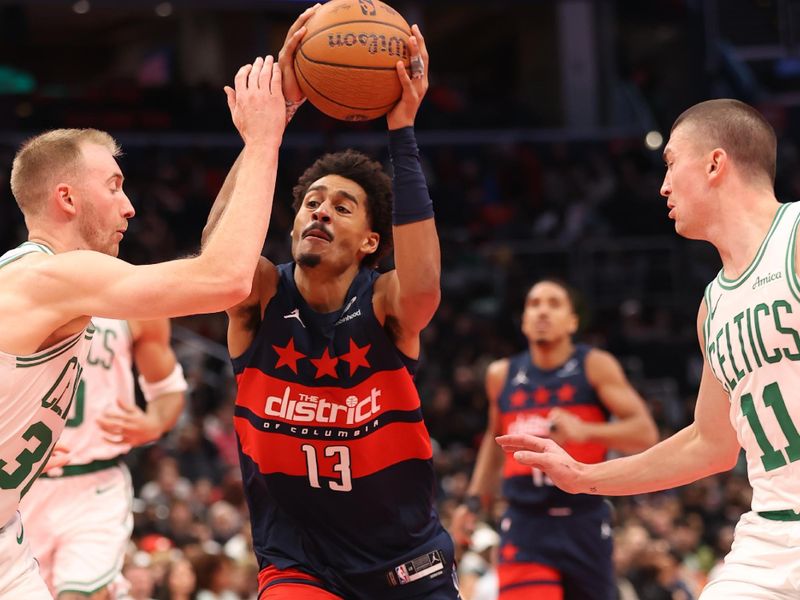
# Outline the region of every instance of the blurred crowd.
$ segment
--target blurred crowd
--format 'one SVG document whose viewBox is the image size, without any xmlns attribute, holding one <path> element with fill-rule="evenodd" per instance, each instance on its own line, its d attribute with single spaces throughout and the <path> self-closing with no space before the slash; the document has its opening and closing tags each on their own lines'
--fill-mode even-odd
<svg viewBox="0 0 800 600">
<path fill-rule="evenodd" d="M 663 172 L 659 152 L 646 149 L 639 138 L 591 142 L 423 147 L 424 163 L 434 200 L 443 249 L 443 299 L 438 313 L 423 335 L 423 357 L 417 377 L 428 428 L 434 441 L 438 504 L 445 524 L 464 495 L 487 419 L 483 375 L 488 362 L 524 348 L 518 319 L 525 292 L 537 277 L 556 274 L 572 282 L 581 293 L 582 339 L 616 353 L 654 414 L 664 437 L 690 422 L 701 363 L 693 322 L 703 287 L 719 268 L 715 257 L 700 244 L 681 240 L 674 234 L 658 191 Z M 175 320 L 175 348 L 190 380 L 189 403 L 176 428 L 157 444 L 137 449 L 128 458 L 135 487 L 135 527 L 124 572 L 133 599 L 255 599 L 257 566 L 252 552 L 247 509 L 241 488 L 232 418 L 234 383 L 224 354 L 225 316 L 212 315 Z M 750 489 L 742 468 L 676 490 L 614 500 L 615 559 L 621 600 L 693 599 L 729 549 L 736 520 L 749 507 Z M 137 211 L 123 245 L 123 258 L 140 264 L 196 252 L 207 213 L 235 155 L 235 149 L 199 144 L 188 147 L 129 144 L 121 161 L 126 177 L 125 187 Z M 492 596 L 500 500 L 474 535 L 471 548 L 460 548 L 460 572 L 465 600 L 488 600 Z M 276 202 L 265 254 L 278 263 L 289 259 L 290 188 L 319 150 L 299 146 L 283 150 Z M 7 184 L 14 147 L 0 147 L 0 239 L 6 248 L 24 240 L 24 228 Z M 782 201 L 800 200 L 800 153 L 787 139 L 782 142 L 778 191 Z M 385 161 L 386 151 L 373 143 L 361 148 Z"/>
</svg>

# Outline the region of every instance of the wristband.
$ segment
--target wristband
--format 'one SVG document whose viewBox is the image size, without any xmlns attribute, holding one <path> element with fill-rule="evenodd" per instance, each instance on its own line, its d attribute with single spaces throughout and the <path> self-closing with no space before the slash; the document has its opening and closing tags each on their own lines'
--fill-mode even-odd
<svg viewBox="0 0 800 600">
<path fill-rule="evenodd" d="M 434 217 L 433 205 L 419 159 L 419 151 L 415 137 L 413 127 L 408 127 L 389 131 L 389 144 L 390 158 L 393 165 L 393 172 L 392 185 L 394 195 L 392 217 L 393 225 L 402 225 L 429 219 Z"/>
<path fill-rule="evenodd" d="M 176 361 L 175 367 L 169 375 L 160 381 L 154 382 L 147 382 L 142 375 L 138 376 L 138 382 L 145 399 L 148 403 L 162 395 L 169 393 L 184 392 L 189 388 L 185 378 L 181 364 Z"/>
</svg>

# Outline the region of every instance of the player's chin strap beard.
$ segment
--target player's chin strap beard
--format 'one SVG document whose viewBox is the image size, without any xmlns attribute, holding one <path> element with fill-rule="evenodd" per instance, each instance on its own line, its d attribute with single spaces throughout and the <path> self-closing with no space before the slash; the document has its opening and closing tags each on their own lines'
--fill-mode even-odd
<svg viewBox="0 0 800 600">
<path fill-rule="evenodd" d="M 297 260 L 298 265 L 302 267 L 312 268 L 318 266 L 321 262 L 321 256 L 317 254 L 310 254 L 304 253 L 299 256 Z"/>
</svg>

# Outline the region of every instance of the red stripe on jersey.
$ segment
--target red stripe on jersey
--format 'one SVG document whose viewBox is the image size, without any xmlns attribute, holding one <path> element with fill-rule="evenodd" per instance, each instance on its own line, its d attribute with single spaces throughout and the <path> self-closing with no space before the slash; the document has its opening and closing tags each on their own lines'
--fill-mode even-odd
<svg viewBox="0 0 800 600">
<path fill-rule="evenodd" d="M 389 410 L 411 411 L 420 408 L 420 400 L 412 379 L 407 370 L 403 369 L 376 372 L 359 384 L 349 388 L 332 386 L 314 387 L 274 378 L 255 368 L 247 368 L 238 377 L 238 389 L 236 404 L 245 407 L 259 417 L 294 425 L 325 427 L 355 427 L 367 423 Z"/>
<path fill-rule="evenodd" d="M 428 433 L 422 421 L 411 423 L 391 423 L 367 433 L 364 437 L 347 439 L 336 438 L 336 432 L 332 437 L 318 440 L 293 437 L 290 428 L 316 430 L 323 433 L 325 428 L 308 425 L 282 425 L 278 431 L 258 431 L 244 417 L 234 417 L 234 423 L 243 453 L 254 461 L 262 474 L 281 473 L 292 476 L 307 476 L 309 460 L 314 460 L 320 476 L 341 479 L 343 465 L 348 468 L 354 478 L 367 476 L 393 465 L 411 459 L 429 460 L 433 455 Z M 286 434 L 278 432 L 285 428 Z"/>
<path fill-rule="evenodd" d="M 502 433 L 528 433 L 546 438 L 549 434 L 547 417 L 552 407 L 547 407 L 540 409 L 529 409 L 524 411 L 504 412 L 500 415 L 500 425 Z M 585 463 L 595 463 L 602 462 L 605 458 L 607 449 L 604 445 L 596 443 L 566 443 L 563 447 L 575 459 Z M 601 423 L 606 421 L 605 415 L 598 405 L 578 405 L 567 407 L 560 407 L 586 422 Z M 523 475 L 530 475 L 531 468 L 523 465 L 512 459 L 507 459 L 504 464 L 504 478 Z"/>
</svg>

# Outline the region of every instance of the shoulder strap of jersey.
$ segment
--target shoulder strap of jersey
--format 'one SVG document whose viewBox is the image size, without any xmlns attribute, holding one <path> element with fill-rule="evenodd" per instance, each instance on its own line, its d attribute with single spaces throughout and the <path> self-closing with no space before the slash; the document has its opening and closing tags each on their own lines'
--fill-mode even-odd
<svg viewBox="0 0 800 600">
<path fill-rule="evenodd" d="M 55 253 L 45 245 L 34 242 L 26 241 L 19 246 L 7 252 L 0 257 L 0 269 L 26 255 L 36 252 L 44 253 L 52 256 Z"/>
</svg>

